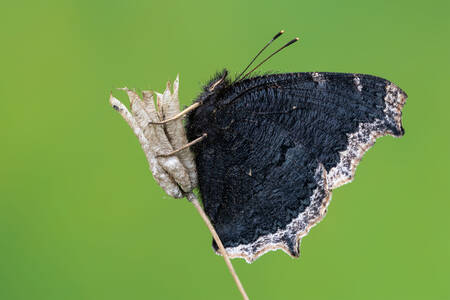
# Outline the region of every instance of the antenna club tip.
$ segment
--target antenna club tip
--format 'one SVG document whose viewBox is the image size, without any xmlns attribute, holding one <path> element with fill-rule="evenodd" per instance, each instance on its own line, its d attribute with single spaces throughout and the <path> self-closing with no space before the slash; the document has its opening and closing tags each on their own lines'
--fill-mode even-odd
<svg viewBox="0 0 450 300">
<path fill-rule="evenodd" d="M 296 37 L 295 40 L 298 41 L 299 39 L 299 37 Z"/>
<path fill-rule="evenodd" d="M 285 31 L 286 30 L 280 30 L 280 32 L 282 35 Z"/>
</svg>

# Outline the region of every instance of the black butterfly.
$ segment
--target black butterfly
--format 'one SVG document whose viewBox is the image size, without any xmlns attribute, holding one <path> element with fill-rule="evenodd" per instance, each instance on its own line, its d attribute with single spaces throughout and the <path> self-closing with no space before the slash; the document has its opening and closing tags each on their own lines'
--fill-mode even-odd
<svg viewBox="0 0 450 300">
<path fill-rule="evenodd" d="M 332 190 L 352 180 L 356 167 L 363 155 L 374 143 L 377 138 L 388 134 L 399 138 L 404 134 L 401 122 L 401 112 L 407 96 L 402 90 L 388 80 L 369 75 L 320 72 L 275 74 L 239 79 L 232 81 L 225 70 L 213 78 L 196 101 L 199 105 L 197 109 L 189 113 L 186 126 L 189 141 L 193 141 L 206 133 L 206 138 L 192 147 L 195 155 L 199 180 L 199 188 L 206 212 L 216 229 L 230 257 L 241 257 L 251 262 L 269 250 L 281 249 L 295 257 L 299 257 L 299 241 L 325 214 Z"/>
</svg>

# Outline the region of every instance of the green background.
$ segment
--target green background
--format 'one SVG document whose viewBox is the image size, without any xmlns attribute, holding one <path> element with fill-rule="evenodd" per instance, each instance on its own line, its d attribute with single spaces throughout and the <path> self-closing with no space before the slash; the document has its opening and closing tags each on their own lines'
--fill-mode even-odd
<svg viewBox="0 0 450 300">
<path fill-rule="evenodd" d="M 108 103 L 109 91 L 122 86 L 163 90 L 166 81 L 180 74 L 180 94 L 183 105 L 188 105 L 213 73 L 225 67 L 235 73 L 241 71 L 255 53 L 281 28 L 287 32 L 272 50 L 297 35 L 302 40 L 275 57 L 261 68 L 262 72 L 327 71 L 368 73 L 391 79 L 409 94 L 404 111 L 405 136 L 401 139 L 384 137 L 367 153 L 359 167 L 354 182 L 336 190 L 326 218 L 303 239 L 301 259 L 293 259 L 280 251 L 268 253 L 250 265 L 241 260 L 232 260 L 251 299 L 450 299 L 450 263 L 449 130 L 450 6 L 448 1 L 181 1 L 7 1 L 0 5 L 1 62 L 0 87 L 0 299 L 239 299 L 239 295 L 221 257 L 212 252 L 210 235 L 193 207 L 184 199 L 172 200 L 155 184 L 137 140 L 127 125 Z M 126 95 L 116 90 L 115 95 L 125 101 Z"/>
</svg>

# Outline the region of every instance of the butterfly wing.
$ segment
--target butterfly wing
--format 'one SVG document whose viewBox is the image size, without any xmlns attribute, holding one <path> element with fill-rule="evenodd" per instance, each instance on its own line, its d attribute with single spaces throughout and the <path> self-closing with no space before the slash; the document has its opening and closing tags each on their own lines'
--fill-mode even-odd
<svg viewBox="0 0 450 300">
<path fill-rule="evenodd" d="M 208 134 L 208 138 L 194 148 L 202 198 L 206 211 L 231 257 L 244 257 L 249 263 L 269 250 L 281 249 L 293 256 L 298 256 L 300 238 L 323 217 L 333 189 L 352 180 L 356 167 L 363 155 L 374 143 L 377 137 L 389 134 L 398 137 L 404 134 L 401 122 L 401 111 L 407 96 L 402 90 L 387 80 L 368 75 L 333 73 L 291 73 L 256 77 L 231 85 L 217 93 L 194 113 L 189 116 L 188 129 L 189 139 L 193 139 L 199 128 Z"/>
</svg>

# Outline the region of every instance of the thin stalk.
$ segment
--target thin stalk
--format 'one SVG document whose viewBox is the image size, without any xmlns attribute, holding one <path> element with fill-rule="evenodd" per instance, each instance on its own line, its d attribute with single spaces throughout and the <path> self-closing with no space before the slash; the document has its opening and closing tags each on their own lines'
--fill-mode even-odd
<svg viewBox="0 0 450 300">
<path fill-rule="evenodd" d="M 229 257 L 218 235 L 210 221 L 199 202 L 196 196 L 192 191 L 186 194 L 187 199 L 194 205 L 197 210 L 207 226 L 219 248 L 219 250 L 222 255 L 231 274 L 244 300 L 249 300 L 249 299 L 239 278 L 232 265 Z"/>
</svg>

